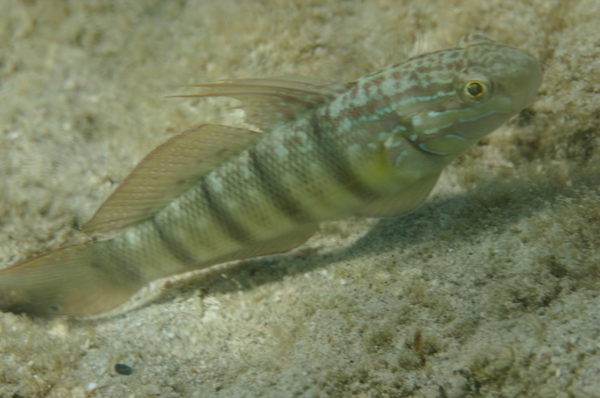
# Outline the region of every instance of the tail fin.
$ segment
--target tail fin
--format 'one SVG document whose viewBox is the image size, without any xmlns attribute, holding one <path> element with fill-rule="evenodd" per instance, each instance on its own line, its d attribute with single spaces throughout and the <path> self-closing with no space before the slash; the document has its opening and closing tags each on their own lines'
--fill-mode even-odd
<svg viewBox="0 0 600 398">
<path fill-rule="evenodd" d="M 106 241 L 88 244 L 78 245 L 53 251 L 0 271 L 0 309 L 13 312 L 24 312 L 46 316 L 92 316 L 113 309 L 126 301 L 146 283 L 142 280 L 131 278 L 117 280 L 94 260 L 99 254 L 101 258 Z"/>
</svg>

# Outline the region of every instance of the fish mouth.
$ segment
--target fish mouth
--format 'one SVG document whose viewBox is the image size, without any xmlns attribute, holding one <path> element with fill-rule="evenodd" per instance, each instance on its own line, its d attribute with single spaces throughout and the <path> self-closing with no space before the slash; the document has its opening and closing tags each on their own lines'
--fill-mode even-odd
<svg viewBox="0 0 600 398">
<path fill-rule="evenodd" d="M 525 52 L 519 50 L 522 54 L 521 64 L 519 70 L 518 76 L 515 76 L 514 81 L 512 85 L 514 92 L 522 92 L 523 94 L 519 97 L 520 101 L 514 99 L 516 112 L 518 112 L 532 103 L 542 82 L 543 76 L 542 70 L 536 58 Z"/>
</svg>

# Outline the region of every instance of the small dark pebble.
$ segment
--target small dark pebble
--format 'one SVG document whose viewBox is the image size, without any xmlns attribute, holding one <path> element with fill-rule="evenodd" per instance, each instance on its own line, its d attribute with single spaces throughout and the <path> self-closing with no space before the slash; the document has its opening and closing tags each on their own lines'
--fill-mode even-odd
<svg viewBox="0 0 600 398">
<path fill-rule="evenodd" d="M 115 369 L 118 374 L 123 375 L 131 375 L 133 371 L 131 367 L 125 364 L 119 363 L 118 362 L 115 366 Z"/>
</svg>

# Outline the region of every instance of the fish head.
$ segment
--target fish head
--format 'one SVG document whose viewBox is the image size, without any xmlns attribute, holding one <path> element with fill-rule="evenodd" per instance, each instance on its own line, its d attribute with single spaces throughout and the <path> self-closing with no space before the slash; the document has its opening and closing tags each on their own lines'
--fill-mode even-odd
<svg viewBox="0 0 600 398">
<path fill-rule="evenodd" d="M 466 139 L 476 140 L 486 135 L 515 115 L 531 103 L 542 81 L 542 71 L 536 58 L 524 51 L 516 48 L 481 39 L 464 47 L 466 66 L 458 72 L 454 80 L 454 86 L 457 99 L 464 105 L 463 112 L 458 112 L 452 117 L 452 121 L 456 122 Z"/>
<path fill-rule="evenodd" d="M 441 51 L 431 55 L 439 58 L 436 68 L 430 68 L 430 76 L 420 76 L 419 84 L 426 94 L 421 97 L 426 99 L 412 104 L 412 108 L 405 109 L 403 118 L 407 127 L 404 133 L 405 138 L 420 152 L 448 161 L 462 153 L 478 140 L 492 132 L 531 103 L 542 81 L 542 71 L 536 58 L 522 50 L 494 42 L 479 35 L 471 35 L 463 38 L 456 49 Z"/>
</svg>

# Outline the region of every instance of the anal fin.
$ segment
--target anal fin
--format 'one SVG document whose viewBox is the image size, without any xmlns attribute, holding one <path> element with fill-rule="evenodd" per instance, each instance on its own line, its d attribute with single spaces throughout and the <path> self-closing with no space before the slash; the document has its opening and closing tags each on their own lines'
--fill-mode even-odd
<svg viewBox="0 0 600 398">
<path fill-rule="evenodd" d="M 202 264 L 201 268 L 207 267 L 213 265 L 238 260 L 287 252 L 305 243 L 311 236 L 315 234 L 319 227 L 319 224 L 308 224 L 273 239 L 254 243 L 245 248 L 228 255 L 215 259 L 207 264 Z"/>
</svg>

